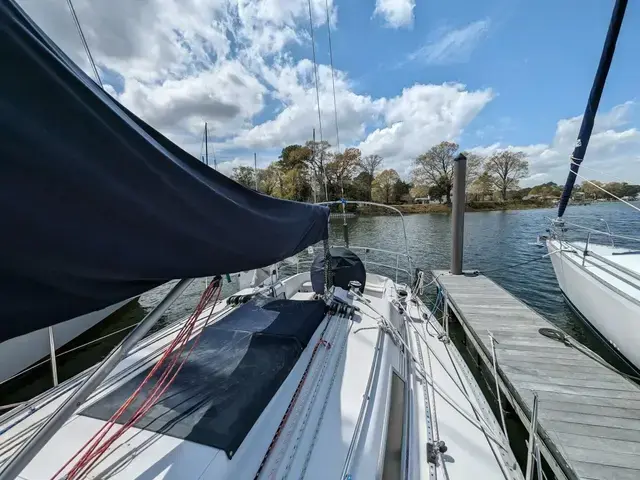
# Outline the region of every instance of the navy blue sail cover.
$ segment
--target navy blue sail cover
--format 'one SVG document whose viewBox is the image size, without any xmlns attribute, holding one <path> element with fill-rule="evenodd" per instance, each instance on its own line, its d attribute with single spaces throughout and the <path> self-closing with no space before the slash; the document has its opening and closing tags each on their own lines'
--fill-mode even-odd
<svg viewBox="0 0 640 480">
<path fill-rule="evenodd" d="M 135 296 L 169 280 L 233 272 L 266 266 L 291 255 L 328 236 L 328 208 L 272 198 L 244 187 L 197 160 L 124 108 L 71 62 L 11 0 L 0 0 L 0 269 L 0 341 L 46 327 Z"/>
</svg>

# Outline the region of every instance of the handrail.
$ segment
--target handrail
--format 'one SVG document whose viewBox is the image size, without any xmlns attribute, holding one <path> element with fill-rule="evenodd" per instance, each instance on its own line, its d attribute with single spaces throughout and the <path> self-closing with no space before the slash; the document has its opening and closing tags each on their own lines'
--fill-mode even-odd
<svg viewBox="0 0 640 480">
<path fill-rule="evenodd" d="M 346 200 L 339 200 L 341 201 L 336 201 L 320 202 L 316 204 L 321 205 L 325 205 L 344 204 L 349 203 L 353 204 L 370 205 L 389 209 L 394 211 L 399 214 L 402 223 L 405 245 L 406 256 L 409 264 L 410 271 L 414 270 L 413 269 L 411 259 L 409 252 L 408 242 L 404 217 L 401 211 L 393 206 L 381 204 L 373 202 L 364 201 Z M 410 273 L 410 283 L 413 283 L 413 275 L 414 274 Z"/>
<path fill-rule="evenodd" d="M 353 249 L 364 249 L 372 251 L 377 251 L 394 255 L 402 255 L 403 257 L 407 257 L 407 254 L 401 252 L 383 249 L 375 248 L 373 247 L 355 246 L 352 245 L 348 248 Z"/>
<path fill-rule="evenodd" d="M 634 284 L 610 271 L 604 268 L 591 260 L 587 259 L 588 256 L 592 257 L 601 262 L 620 271 L 633 278 L 640 281 L 640 274 L 621 265 L 597 254 L 589 250 L 583 250 L 574 245 L 570 242 L 565 240 L 560 241 L 564 243 L 576 250 L 582 252 L 583 258 L 583 263 L 588 262 L 593 265 L 601 268 L 613 276 L 639 289 L 638 285 Z"/>
<path fill-rule="evenodd" d="M 636 237 L 632 237 L 623 235 L 615 234 L 611 232 L 607 232 L 588 227 L 563 220 L 559 222 L 557 220 L 546 217 L 553 225 L 568 225 L 594 233 L 599 234 L 610 237 L 628 240 L 640 243 L 640 238 Z"/>
</svg>

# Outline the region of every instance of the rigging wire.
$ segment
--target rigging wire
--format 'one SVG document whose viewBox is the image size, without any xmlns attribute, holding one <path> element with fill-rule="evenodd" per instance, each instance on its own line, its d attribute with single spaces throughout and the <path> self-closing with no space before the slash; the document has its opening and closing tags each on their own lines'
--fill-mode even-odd
<svg viewBox="0 0 640 480">
<path fill-rule="evenodd" d="M 317 106 L 319 131 L 320 139 L 320 144 L 323 145 L 323 134 L 321 112 L 320 104 L 319 85 L 317 64 L 314 34 L 314 30 L 312 9 L 311 0 L 308 0 L 309 19 L 310 27 L 310 33 L 312 48 L 312 54 L 314 74 Z M 325 197 L 328 202 L 327 181 L 326 173 L 324 170 L 324 149 L 321 149 L 320 154 L 321 159 L 323 180 L 325 185 Z"/>
<path fill-rule="evenodd" d="M 340 146 L 338 119 L 337 108 L 336 94 L 335 83 L 335 78 L 332 47 L 330 18 L 329 11 L 328 0 L 325 0 L 326 17 L 328 33 L 328 42 L 329 48 L 330 62 L 332 85 L 333 96 L 334 110 L 334 117 L 336 133 L 336 149 L 339 150 Z"/>
<path fill-rule="evenodd" d="M 580 178 L 584 181 L 594 186 L 619 201 L 640 212 L 640 208 L 626 201 L 610 192 L 604 188 L 589 180 L 585 177 L 576 172 L 573 172 L 574 175 Z M 571 158 L 571 163 L 580 166 L 576 163 L 574 158 Z"/>
<path fill-rule="evenodd" d="M 79 34 L 82 43 L 95 76 L 96 80 L 100 87 L 104 90 L 104 86 L 101 79 L 89 47 L 84 34 L 80 23 L 73 5 L 72 0 L 67 0 L 68 5 L 73 19 Z"/>
</svg>

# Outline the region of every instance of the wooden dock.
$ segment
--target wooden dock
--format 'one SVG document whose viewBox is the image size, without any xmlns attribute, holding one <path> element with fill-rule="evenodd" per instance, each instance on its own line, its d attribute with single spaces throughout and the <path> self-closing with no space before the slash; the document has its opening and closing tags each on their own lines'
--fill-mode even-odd
<svg viewBox="0 0 640 480">
<path fill-rule="evenodd" d="M 539 328 L 557 328 L 532 309 L 486 277 L 466 275 L 454 276 L 445 271 L 434 271 L 437 282 L 446 294 L 448 315 L 455 315 L 481 360 L 491 372 L 492 366 L 491 333 L 496 341 L 497 369 L 501 391 L 528 429 L 534 391 L 538 394 L 538 434 L 541 441 L 540 451 L 558 478 L 593 480 L 640 480 L 640 387 L 574 348 L 539 334 Z"/>
</svg>

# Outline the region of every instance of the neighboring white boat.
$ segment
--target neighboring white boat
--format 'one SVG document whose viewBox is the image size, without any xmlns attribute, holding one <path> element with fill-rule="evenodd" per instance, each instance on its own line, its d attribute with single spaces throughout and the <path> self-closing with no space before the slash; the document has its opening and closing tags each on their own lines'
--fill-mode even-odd
<svg viewBox="0 0 640 480">
<path fill-rule="evenodd" d="M 249 479 L 260 478 L 351 479 L 522 479 L 522 475 L 505 438 L 476 381 L 445 332 L 414 291 L 383 276 L 368 274 L 362 295 L 356 283 L 349 291 L 335 286 L 325 305 L 313 291 L 309 271 L 291 276 L 256 296 L 257 288 L 245 290 L 203 312 L 192 335 L 197 335 L 213 307 L 212 317 L 199 338 L 199 343 L 167 392 L 157 402 L 151 411 L 110 446 L 107 453 L 79 478 Z M 99 430 L 137 386 L 187 320 L 170 325 L 142 342 L 128 355 L 23 470 L 19 478 L 26 480 L 64 478 L 74 461 L 58 476 L 54 475 Z M 10 459 L 89 375 L 92 368 L 0 418 L 0 467 Z M 268 337 L 266 346 L 260 346 L 259 339 Z"/>
<path fill-rule="evenodd" d="M 640 252 L 606 245 L 594 244 L 590 242 L 569 242 L 557 236 L 553 236 L 547 240 L 547 247 L 560 288 L 573 309 L 595 329 L 612 346 L 637 368 L 640 368 L 640 280 Z"/>
<path fill-rule="evenodd" d="M 51 347 L 49 328 L 44 328 L 0 343 L 0 383 L 6 381 L 17 374 L 50 354 Z M 50 327 L 53 331 L 53 344 L 56 350 L 63 346 L 102 321 L 131 300 L 126 300 L 100 310 L 89 313 L 55 325 Z"/>
</svg>

